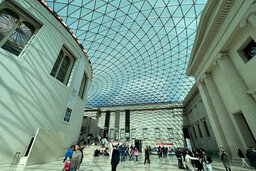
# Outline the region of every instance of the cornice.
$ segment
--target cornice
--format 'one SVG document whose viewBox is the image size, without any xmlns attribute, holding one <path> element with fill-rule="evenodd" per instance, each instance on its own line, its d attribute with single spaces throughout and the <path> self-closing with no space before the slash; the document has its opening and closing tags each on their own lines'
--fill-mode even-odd
<svg viewBox="0 0 256 171">
<path fill-rule="evenodd" d="M 198 68 L 198 65 L 202 62 L 202 58 L 204 58 L 205 53 L 214 38 L 217 34 L 231 8 L 235 0 L 223 0 L 221 4 L 217 4 L 215 3 L 213 8 L 217 8 L 217 6 L 220 6 L 213 22 L 210 27 L 210 29 L 205 33 L 203 32 L 207 30 L 203 30 L 200 28 L 198 28 L 199 31 L 197 35 L 196 36 L 196 40 L 195 40 L 196 44 L 194 44 L 193 48 L 194 50 L 194 46 L 200 47 L 198 49 L 193 52 L 192 51 L 190 64 L 187 70 L 187 75 L 193 76 L 195 72 Z M 210 12 L 206 11 L 203 17 L 210 16 L 212 11 L 213 10 L 208 11 Z M 203 37 L 202 41 L 196 41 L 201 35 L 202 34 L 204 34 L 204 39 Z M 208 22 L 208 20 L 203 20 L 203 22 Z M 204 25 L 206 24 L 201 24 L 201 26 Z"/>
</svg>

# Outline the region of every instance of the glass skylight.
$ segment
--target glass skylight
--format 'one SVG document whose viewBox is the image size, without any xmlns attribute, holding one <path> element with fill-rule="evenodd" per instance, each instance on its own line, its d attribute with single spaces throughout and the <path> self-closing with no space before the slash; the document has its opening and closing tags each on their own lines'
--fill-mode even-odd
<svg viewBox="0 0 256 171">
<path fill-rule="evenodd" d="M 93 70 L 93 80 L 89 91 L 89 95 L 86 106 L 104 106 L 166 102 L 183 101 L 189 91 L 194 83 L 193 78 L 185 76 L 185 74 L 200 18 L 200 16 L 207 0 L 120 0 L 45 0 L 68 25 L 76 35 L 83 45 L 91 59 Z"/>
</svg>

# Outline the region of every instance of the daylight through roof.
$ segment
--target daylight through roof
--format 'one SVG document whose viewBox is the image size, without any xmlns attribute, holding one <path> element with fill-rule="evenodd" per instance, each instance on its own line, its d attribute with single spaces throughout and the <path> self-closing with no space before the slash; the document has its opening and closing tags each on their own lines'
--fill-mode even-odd
<svg viewBox="0 0 256 171">
<path fill-rule="evenodd" d="M 59 0 L 45 0 L 68 25 L 76 35 L 86 50 L 91 60 L 93 71 L 93 78 L 86 106 L 104 106 L 166 102 L 183 101 L 189 91 L 194 83 L 194 79 L 185 75 L 186 70 L 195 37 L 201 14 L 207 0 L 152 0 L 148 1 L 140 0 Z"/>
</svg>

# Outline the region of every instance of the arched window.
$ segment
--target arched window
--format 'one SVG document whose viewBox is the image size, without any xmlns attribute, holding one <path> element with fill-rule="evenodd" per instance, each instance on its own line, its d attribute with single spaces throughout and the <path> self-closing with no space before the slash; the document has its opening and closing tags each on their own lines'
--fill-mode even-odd
<svg viewBox="0 0 256 171">
<path fill-rule="evenodd" d="M 26 19 L 22 18 L 13 10 L 8 8 L 5 8 L 0 11 L 0 47 L 18 56 L 30 39 L 31 37 L 34 33 L 36 29 L 35 28 L 30 22 L 26 21 Z"/>
<path fill-rule="evenodd" d="M 58 80 L 66 85 L 68 81 L 75 59 L 71 54 L 69 54 L 67 50 L 63 49 L 64 50 L 61 50 L 57 58 L 50 74 Z"/>
</svg>

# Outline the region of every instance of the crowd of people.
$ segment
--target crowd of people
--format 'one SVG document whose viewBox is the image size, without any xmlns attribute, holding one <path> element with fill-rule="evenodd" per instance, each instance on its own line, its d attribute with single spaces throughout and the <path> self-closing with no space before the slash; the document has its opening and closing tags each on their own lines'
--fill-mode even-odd
<svg viewBox="0 0 256 171">
<path fill-rule="evenodd" d="M 207 154 L 205 150 L 201 148 L 197 149 L 193 149 L 192 151 L 187 148 L 178 148 L 175 153 L 178 160 L 178 168 L 193 171 L 197 170 L 198 171 L 212 171 L 212 158 Z M 111 163 L 112 171 L 115 171 L 120 161 L 123 162 L 127 160 L 132 161 L 138 161 L 139 151 L 136 147 L 130 146 L 120 145 L 118 144 L 113 146 L 113 150 L 111 159 Z M 83 152 L 84 146 L 80 147 L 78 143 L 78 145 L 72 146 L 70 148 L 66 153 L 63 162 L 65 163 L 63 171 L 79 171 L 80 166 L 83 160 Z M 242 167 L 247 168 L 254 167 L 256 170 L 256 150 L 251 146 L 246 152 L 246 156 L 241 149 L 239 149 L 237 154 L 241 159 L 242 163 Z M 168 154 L 168 151 L 170 155 L 173 149 L 165 147 L 156 147 L 152 150 L 150 146 L 146 146 L 145 151 L 145 157 L 144 164 L 150 164 L 150 156 L 151 152 L 157 149 L 157 153 L 160 159 L 161 157 L 166 158 Z M 231 171 L 230 162 L 230 156 L 222 146 L 219 153 L 220 160 L 223 162 L 223 165 L 226 171 Z M 96 149 L 93 155 L 96 157 L 101 155 L 104 156 L 109 156 L 108 147 L 102 150 Z M 250 165 L 246 162 L 246 157 L 249 159 Z"/>
<path fill-rule="evenodd" d="M 201 148 L 197 149 L 193 149 L 191 152 L 188 148 L 178 148 L 175 154 L 178 160 L 178 168 L 193 171 L 197 170 L 198 171 L 212 171 L 212 158 L 208 155 L 207 154 L 205 150 Z M 230 162 L 230 156 L 225 150 L 222 146 L 220 149 L 219 155 L 220 159 L 221 160 L 226 171 L 231 171 Z M 247 157 L 250 162 L 250 165 L 256 169 L 256 150 L 252 147 L 251 147 L 247 150 L 246 155 Z M 238 149 L 238 156 L 241 158 L 242 162 L 242 167 L 246 168 L 250 168 L 245 159 L 245 156 L 241 149 Z"/>
</svg>

